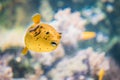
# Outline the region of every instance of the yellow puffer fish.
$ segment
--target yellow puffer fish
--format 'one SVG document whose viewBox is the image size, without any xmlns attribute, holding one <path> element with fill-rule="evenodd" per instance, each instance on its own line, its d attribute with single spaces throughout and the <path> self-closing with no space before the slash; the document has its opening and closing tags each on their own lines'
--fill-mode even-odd
<svg viewBox="0 0 120 80">
<path fill-rule="evenodd" d="M 97 35 L 96 34 L 95 32 L 86 32 L 88 31 L 82 33 L 82 40 L 88 40 L 93 38 Z"/>
<path fill-rule="evenodd" d="M 97 80 L 103 80 L 104 74 L 105 76 L 105 72 L 104 69 L 100 69 L 98 75 L 99 79 Z"/>
<path fill-rule="evenodd" d="M 58 33 L 53 27 L 49 25 L 44 23 L 40 23 L 41 18 L 40 14 L 36 14 L 32 17 L 32 21 L 35 23 L 29 27 L 24 38 L 25 43 L 26 47 L 23 49 L 22 54 L 26 55 L 29 49 L 30 50 L 36 52 L 50 52 L 56 49 L 58 45 L 60 42 L 61 37 L 61 33 Z"/>
</svg>

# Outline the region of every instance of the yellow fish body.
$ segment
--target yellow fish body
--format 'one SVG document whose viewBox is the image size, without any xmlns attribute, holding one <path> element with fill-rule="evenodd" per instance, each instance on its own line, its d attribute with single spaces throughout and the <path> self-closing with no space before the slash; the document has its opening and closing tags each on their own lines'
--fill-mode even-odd
<svg viewBox="0 0 120 80">
<path fill-rule="evenodd" d="M 56 31 L 53 27 L 49 25 L 44 23 L 40 23 L 40 18 L 41 20 L 40 14 L 35 14 L 32 18 L 32 19 L 34 23 L 31 27 L 29 27 L 27 31 L 24 39 L 26 47 L 24 48 L 22 52 L 24 55 L 27 54 L 28 49 L 29 50 L 36 52 L 50 52 L 56 49 L 59 43 L 60 43 L 61 35 L 61 34 Z"/>
</svg>

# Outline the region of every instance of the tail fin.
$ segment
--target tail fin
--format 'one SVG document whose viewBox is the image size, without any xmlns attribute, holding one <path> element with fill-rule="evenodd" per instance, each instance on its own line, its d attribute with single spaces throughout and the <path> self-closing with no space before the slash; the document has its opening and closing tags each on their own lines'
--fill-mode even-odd
<svg viewBox="0 0 120 80">
<path fill-rule="evenodd" d="M 22 50 L 22 54 L 25 55 L 27 54 L 28 50 L 28 48 L 26 47 Z"/>
</svg>

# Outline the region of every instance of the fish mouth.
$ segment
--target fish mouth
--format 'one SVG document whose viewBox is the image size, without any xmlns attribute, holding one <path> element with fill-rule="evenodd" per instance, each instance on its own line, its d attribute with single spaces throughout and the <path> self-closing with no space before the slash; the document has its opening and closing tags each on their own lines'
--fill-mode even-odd
<svg viewBox="0 0 120 80">
<path fill-rule="evenodd" d="M 57 43 L 55 42 L 51 42 L 51 44 L 53 47 L 57 46 Z"/>
</svg>

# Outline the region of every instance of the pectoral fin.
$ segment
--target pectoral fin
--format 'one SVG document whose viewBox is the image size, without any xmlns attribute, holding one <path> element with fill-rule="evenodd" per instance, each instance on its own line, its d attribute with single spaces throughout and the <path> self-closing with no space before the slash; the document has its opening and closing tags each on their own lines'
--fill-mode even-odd
<svg viewBox="0 0 120 80">
<path fill-rule="evenodd" d="M 36 13 L 38 14 L 33 15 L 32 20 L 32 21 L 36 24 L 40 23 L 41 18 L 40 14 Z"/>
<path fill-rule="evenodd" d="M 27 54 L 28 50 L 28 48 L 26 47 L 22 50 L 22 54 L 25 55 Z"/>
</svg>

